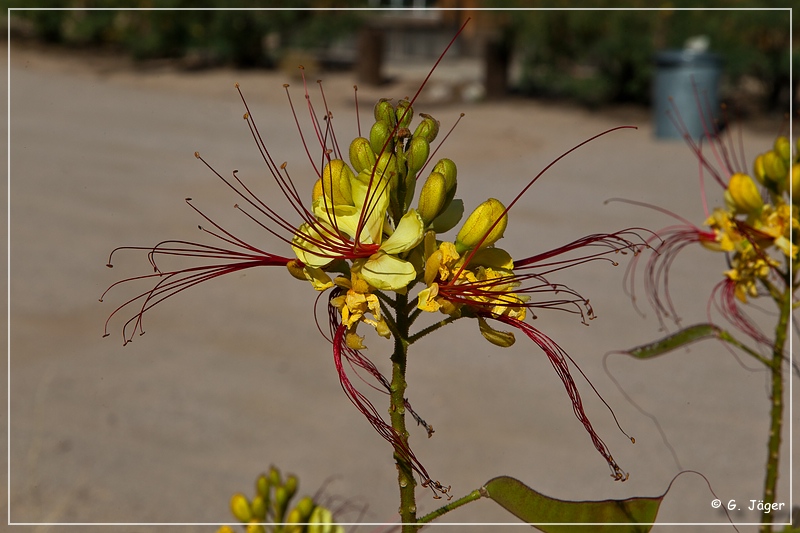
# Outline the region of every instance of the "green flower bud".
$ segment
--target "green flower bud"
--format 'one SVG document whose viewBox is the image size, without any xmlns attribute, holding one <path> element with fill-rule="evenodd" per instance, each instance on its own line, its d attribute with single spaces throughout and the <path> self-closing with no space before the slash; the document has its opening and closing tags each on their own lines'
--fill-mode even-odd
<svg viewBox="0 0 800 533">
<path fill-rule="evenodd" d="M 755 159 L 753 163 L 753 169 L 754 175 L 757 181 L 762 185 L 766 185 L 766 175 L 764 165 L 764 158 L 765 154 L 759 154 Z"/>
<path fill-rule="evenodd" d="M 439 160 L 433 168 L 433 172 L 437 172 L 443 175 L 446 181 L 446 189 L 448 192 L 455 189 L 457 182 L 456 180 L 457 176 L 457 169 L 455 163 L 449 159 L 444 158 Z"/>
<path fill-rule="evenodd" d="M 330 533 L 333 529 L 332 521 L 333 521 L 332 513 L 324 507 L 318 505 L 314 510 L 309 520 L 308 533 Z"/>
<path fill-rule="evenodd" d="M 404 99 L 399 102 L 396 108 L 395 113 L 400 128 L 408 128 L 413 117 L 413 110 L 409 101 Z"/>
<path fill-rule="evenodd" d="M 246 533 L 266 533 L 266 530 L 264 526 L 257 523 L 251 523 L 247 525 L 245 529 Z"/>
<path fill-rule="evenodd" d="M 789 139 L 784 136 L 780 136 L 775 139 L 774 145 L 774 150 L 784 161 L 787 165 L 787 167 L 790 162 L 791 156 L 791 145 Z"/>
<path fill-rule="evenodd" d="M 427 114 L 421 113 L 420 115 L 423 119 L 414 131 L 413 137 L 420 137 L 424 139 L 429 143 L 433 142 L 438 135 L 440 124 L 438 120 Z"/>
<path fill-rule="evenodd" d="M 491 343 L 501 347 L 511 347 L 515 342 L 515 335 L 511 332 L 506 332 L 497 330 L 491 327 L 483 317 L 479 316 L 477 317 L 481 334 Z"/>
<path fill-rule="evenodd" d="M 266 517 L 267 509 L 267 504 L 265 500 L 262 496 L 258 495 L 253 498 L 251 502 L 251 508 L 252 518 L 256 519 L 259 521 L 264 521 Z"/>
<path fill-rule="evenodd" d="M 383 121 L 379 121 L 374 123 L 370 131 L 370 136 L 369 140 L 372 151 L 376 154 L 381 154 L 385 151 L 391 151 L 392 147 L 391 143 L 387 144 L 393 128 Z"/>
<path fill-rule="evenodd" d="M 270 469 L 268 474 L 268 478 L 270 483 L 273 487 L 278 487 L 276 486 L 282 485 L 282 481 L 280 472 L 278 468 L 274 466 L 270 466 Z"/>
<path fill-rule="evenodd" d="M 379 122 L 384 122 L 389 126 L 393 127 L 396 122 L 394 107 L 389 100 L 385 98 L 381 98 L 376 104 L 374 108 L 374 119 Z"/>
<path fill-rule="evenodd" d="M 379 158 L 375 167 L 375 175 L 377 179 L 383 179 L 392 180 L 392 187 L 396 187 L 397 171 L 397 159 L 394 153 L 388 152 L 384 152 Z"/>
<path fill-rule="evenodd" d="M 736 173 L 731 176 L 728 186 L 729 193 L 734 204 L 739 211 L 746 213 L 756 211 L 763 206 L 763 200 L 754 180 L 750 176 L 740 173 Z"/>
<path fill-rule="evenodd" d="M 307 522 L 309 518 L 315 507 L 315 504 L 312 498 L 308 496 L 306 496 L 299 501 L 296 506 L 295 509 L 300 512 L 302 518 L 301 522 Z"/>
<path fill-rule="evenodd" d="M 286 518 L 285 522 L 288 524 L 295 524 L 300 523 L 305 521 L 300 510 L 294 507 L 289 513 Z M 286 531 L 291 530 L 288 527 Z"/>
<path fill-rule="evenodd" d="M 275 487 L 274 492 L 274 509 L 276 522 L 282 522 L 288 506 L 290 498 L 291 497 L 284 486 L 280 485 Z"/>
<path fill-rule="evenodd" d="M 409 174 L 416 174 L 424 165 L 428 158 L 430 151 L 430 146 L 427 140 L 421 137 L 413 137 L 408 145 L 406 155 L 406 162 Z"/>
<path fill-rule="evenodd" d="M 265 474 L 261 474 L 256 481 L 256 488 L 257 494 L 261 496 L 264 500 L 268 502 L 270 497 L 270 482 L 268 478 Z M 297 279 L 305 280 L 305 276 L 302 272 L 302 267 L 299 267 L 300 271 L 299 274 L 301 276 Z M 298 277 L 293 269 L 289 268 L 290 272 L 294 277 Z M 289 262 L 290 264 L 295 262 L 295 267 L 298 267 L 298 261 L 294 260 Z M 289 264 L 286 265 L 289 267 Z"/>
<path fill-rule="evenodd" d="M 353 205 L 353 200 L 351 191 L 350 180 L 355 177 L 352 171 L 343 160 L 337 159 L 332 160 L 324 167 L 322 177 L 322 186 L 324 194 L 333 201 L 333 205 Z"/>
<path fill-rule="evenodd" d="M 375 153 L 372 149 L 369 140 L 363 137 L 357 137 L 352 142 L 349 149 L 349 155 L 350 161 L 355 170 L 356 174 L 366 169 L 371 170 L 375 164 L 377 157 Z"/>
<path fill-rule="evenodd" d="M 298 486 L 298 479 L 295 475 L 291 474 L 287 478 L 285 484 L 284 482 L 284 487 L 288 496 L 287 499 L 290 499 L 296 494 Z"/>
<path fill-rule="evenodd" d="M 446 192 L 446 182 L 444 176 L 437 172 L 432 172 L 426 180 L 421 190 L 418 207 L 418 211 L 424 222 L 427 227 L 441 212 L 445 202 Z"/>
<path fill-rule="evenodd" d="M 240 493 L 236 493 L 231 497 L 230 506 L 231 511 L 235 518 L 241 522 L 246 523 L 250 521 L 253 517 L 250 505 L 246 497 Z"/>
<path fill-rule="evenodd" d="M 459 255 L 475 247 L 484 248 L 493 244 L 502 237 L 508 222 L 508 218 L 504 205 L 493 197 L 478 206 L 470 215 L 457 235 L 455 245 Z"/>
<path fill-rule="evenodd" d="M 777 184 L 786 179 L 788 172 L 788 166 L 780 156 L 776 152 L 772 150 L 763 154 L 763 162 L 766 179 L 770 182 Z"/>
<path fill-rule="evenodd" d="M 800 163 L 796 163 L 792 165 L 791 188 L 791 192 L 793 203 L 800 204 Z"/>
</svg>

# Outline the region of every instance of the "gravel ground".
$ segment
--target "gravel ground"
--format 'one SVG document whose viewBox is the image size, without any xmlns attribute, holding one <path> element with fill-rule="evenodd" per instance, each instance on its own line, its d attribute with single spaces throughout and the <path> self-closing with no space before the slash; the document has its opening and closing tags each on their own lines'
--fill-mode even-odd
<svg viewBox="0 0 800 533">
<path fill-rule="evenodd" d="M 105 267 L 110 250 L 121 245 L 152 245 L 166 238 L 204 240 L 196 225 L 204 221 L 183 202 L 185 197 L 226 228 L 277 253 L 290 253 L 231 207 L 237 199 L 192 155 L 196 149 L 223 175 L 236 168 L 270 205 L 284 205 L 252 145 L 233 83 L 239 81 L 276 161 L 286 161 L 299 189 L 306 195 L 314 180 L 286 102 L 283 73 L 218 70 L 186 74 L 164 67 L 148 69 L 13 45 L 10 56 L 11 124 L 10 517 L 13 522 L 228 523 L 228 498 L 236 491 L 252 492 L 252 480 L 272 463 L 299 476 L 303 494 L 319 490 L 366 512 L 345 513 L 344 520 L 381 523 L 394 520 L 397 503 L 392 453 L 342 393 L 331 358 L 331 348 L 314 325 L 314 292 L 279 269 L 250 270 L 207 283 L 160 305 L 146 316 L 147 334 L 123 348 L 120 319 L 111 321 L 109 338 L 102 338 L 105 318 L 136 291 L 121 286 L 99 304 L 98 298 L 113 281 L 150 272 L 144 253 L 119 253 L 113 270 Z M 615 483 L 573 413 L 566 393 L 543 353 L 524 339 L 508 350 L 486 344 L 474 323 L 457 323 L 411 348 L 408 398 L 437 431 L 429 440 L 421 428 L 412 428 L 410 442 L 430 473 L 459 497 L 498 475 L 511 475 L 549 495 L 569 499 L 600 499 L 662 494 L 680 469 L 702 471 L 723 503 L 734 498 L 744 506 L 761 497 L 768 421 L 767 375 L 712 341 L 645 363 L 611 355 L 606 361 L 610 373 L 642 409 L 654 416 L 667 437 L 616 388 L 603 366 L 605 353 L 648 342 L 661 334 L 653 312 L 639 316 L 622 289 L 625 267 L 593 262 L 553 277 L 590 298 L 598 317 L 586 328 L 575 315 L 542 311 L 536 325 L 570 353 L 637 442 L 632 446 L 587 383 L 575 374 L 590 419 L 631 479 Z M 639 126 L 594 140 L 550 169 L 514 209 L 502 246 L 518 257 L 535 254 L 588 234 L 634 226 L 658 229 L 671 220 L 650 210 L 604 200 L 618 196 L 658 204 L 700 224 L 703 220 L 695 159 L 683 143 L 655 141 L 648 114 L 630 108 L 592 112 L 551 103 L 514 100 L 492 103 L 451 102 L 449 92 L 475 75 L 462 64 L 445 62 L 414 109 L 438 117 L 445 127 L 467 114 L 438 153 L 459 164 L 459 192 L 469 210 L 490 195 L 508 202 L 542 168 L 564 151 L 604 129 L 624 124 Z M 686 324 L 704 320 L 707 298 L 723 267 L 722 256 L 687 249 L 671 269 L 671 292 Z M 663 523 L 720 523 L 726 517 L 710 506 L 713 495 L 702 478 L 689 473 L 676 479 L 657 519 Z M 355 133 L 352 81 L 346 74 L 324 75 L 327 101 L 334 111 L 340 143 Z M 370 127 L 371 103 L 378 96 L 399 98 L 413 93 L 422 78 L 418 68 L 391 71 L 393 84 L 359 91 L 362 126 Z M 480 501 L 445 517 L 451 522 L 519 522 L 489 501 Z M 747 160 L 771 144 L 780 123 L 741 128 Z M 211 524 L 181 527 L 125 525 L 113 531 L 213 531 Z M 391 344 L 370 336 L 368 355 L 385 370 Z M 789 446 L 786 442 L 778 501 L 789 504 Z M 419 489 L 419 513 L 431 511 L 442 503 Z M 304 104 L 302 86 L 291 78 L 294 104 Z M 735 520 L 757 522 L 758 513 L 741 510 Z M 468 531 L 494 531 L 494 526 L 476 526 Z M 382 531 L 382 527 L 360 526 L 357 531 Z M 754 311 L 768 327 L 771 316 Z"/>
</svg>

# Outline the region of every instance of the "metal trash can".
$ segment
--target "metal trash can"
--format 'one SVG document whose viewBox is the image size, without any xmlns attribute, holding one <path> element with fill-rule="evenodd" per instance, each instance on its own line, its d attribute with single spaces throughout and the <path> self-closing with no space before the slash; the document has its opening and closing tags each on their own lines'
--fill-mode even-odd
<svg viewBox="0 0 800 533">
<path fill-rule="evenodd" d="M 653 86 L 653 99 L 652 103 L 655 137 L 662 139 L 674 139 L 682 137 L 668 113 L 678 120 L 678 115 L 693 139 L 697 140 L 702 137 L 707 128 L 712 127 L 719 110 L 719 100 L 718 91 L 722 60 L 717 54 L 689 49 L 682 50 L 665 50 L 657 53 L 654 58 L 656 70 Z"/>
</svg>

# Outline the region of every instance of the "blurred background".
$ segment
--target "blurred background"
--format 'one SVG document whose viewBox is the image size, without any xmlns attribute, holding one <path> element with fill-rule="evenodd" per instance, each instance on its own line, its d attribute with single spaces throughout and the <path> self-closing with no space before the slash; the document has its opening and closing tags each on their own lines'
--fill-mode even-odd
<svg viewBox="0 0 800 533">
<path fill-rule="evenodd" d="M 375 99 L 412 96 L 465 18 L 473 18 L 432 76 L 413 109 L 436 116 L 445 130 L 467 113 L 438 154 L 459 164 L 459 195 L 469 210 L 488 197 L 513 198 L 537 172 L 566 150 L 606 129 L 626 124 L 638 126 L 594 140 L 550 169 L 515 207 L 502 246 L 517 256 L 533 255 L 587 235 L 630 227 L 660 228 L 675 221 L 651 210 L 603 200 L 619 196 L 660 206 L 702 225 L 697 159 L 683 143 L 660 140 L 651 107 L 660 51 L 686 49 L 711 56 L 719 75 L 713 97 L 726 104 L 743 170 L 788 127 L 790 49 L 799 43 L 789 35 L 787 11 L 742 10 L 772 2 L 706 2 L 732 11 L 680 11 L 692 2 L 671 1 L 663 10 L 480 11 L 496 3 L 471 1 L 270 2 L 271 7 L 315 7 L 319 11 L 196 11 L 191 1 L 129 3 L 176 10 L 86 10 L 116 6 L 116 2 L 37 2 L 38 6 L 73 10 L 13 10 L 10 19 L 10 67 L 11 469 L 11 519 L 47 532 L 52 522 L 224 522 L 231 519 L 227 500 L 237 490 L 252 496 L 252 480 L 272 463 L 301 477 L 300 495 L 323 491 L 349 510 L 343 520 L 384 523 L 396 519 L 396 480 L 391 452 L 344 396 L 331 361 L 330 346 L 314 325 L 314 290 L 282 273 L 256 269 L 217 279 L 169 300 L 148 313 L 147 334 L 122 348 L 120 319 L 103 339 L 103 323 L 116 306 L 150 286 L 120 286 L 99 304 L 98 296 L 117 279 L 153 272 L 144 254 L 118 255 L 113 269 L 105 268 L 109 252 L 118 245 L 151 245 L 168 238 L 203 241 L 198 217 L 182 200 L 189 196 L 212 219 L 271 252 L 284 253 L 283 245 L 231 208 L 236 200 L 192 154 L 198 149 L 223 175 L 235 168 L 263 199 L 295 220 L 252 143 L 233 84 L 238 81 L 277 161 L 287 161 L 299 191 L 309 195 L 314 176 L 287 104 L 285 82 L 297 107 L 304 97 L 296 66 L 303 64 L 309 80 L 322 79 L 340 141 L 369 124 Z M 437 429 L 433 439 L 412 427 L 412 446 L 431 474 L 462 496 L 498 474 L 512 475 L 549 495 L 573 500 L 661 495 L 680 469 L 702 470 L 723 501 L 760 499 L 766 450 L 768 400 L 765 374 L 712 341 L 645 363 L 602 354 L 651 341 L 664 333 L 641 297 L 642 317 L 621 288 L 626 268 L 594 263 L 560 273 L 557 279 L 589 298 L 598 317 L 587 328 L 573 315 L 542 312 L 535 324 L 570 353 L 637 441 L 632 446 L 587 384 L 573 372 L 593 424 L 631 478 L 616 484 L 574 415 L 562 384 L 540 350 L 520 339 L 509 350 L 489 346 L 473 325 L 459 322 L 417 344 L 409 365 L 409 397 L 416 410 Z M 725 266 L 723 256 L 688 249 L 671 267 L 671 293 L 686 325 L 706 320 L 707 298 Z M 659 522 L 725 523 L 702 478 L 682 475 L 663 504 Z M 517 522 L 491 502 L 481 501 L 447 517 L 455 522 Z M 786 423 L 779 493 L 789 503 L 789 427 Z M 386 372 L 387 342 L 372 336 L 368 355 Z M 420 489 L 418 506 L 425 513 L 442 504 Z M 750 309 L 762 326 L 772 328 L 770 310 Z M 527 2 L 526 7 L 570 7 L 570 2 Z M 452 11 L 391 10 L 411 7 L 451 7 Z M 216 528 L 196 524 L 179 530 L 204 533 Z M 129 525 L 114 531 L 152 531 L 160 528 Z M 612 382 L 605 366 L 633 400 L 635 407 Z M 329 11 L 347 6 L 377 8 L 363 11 Z M 747 512 L 736 518 L 751 523 L 761 517 Z M 239 7 L 263 7 L 264 2 L 240 2 Z M 582 4 L 602 8 L 615 3 L 595 1 Z M 358 84 L 359 110 L 354 106 L 353 85 Z M 231 7 L 221 0 L 206 6 Z"/>
<path fill-rule="evenodd" d="M 703 3 L 704 8 L 729 8 L 722 16 L 709 17 L 706 10 L 679 10 L 698 6 L 690 0 L 671 1 L 662 5 L 634 0 L 625 9 L 603 12 L 580 10 L 524 11 L 480 11 L 491 7 L 572 8 L 570 1 L 390 0 L 324 0 L 297 2 L 269 1 L 270 8 L 314 8 L 322 11 L 185 11 L 197 4 L 188 1 L 167 0 L 158 2 L 132 2 L 128 7 L 173 8 L 177 11 L 15 11 L 11 23 L 12 37 L 68 47 L 124 55 L 145 66 L 168 60 L 186 69 L 221 67 L 285 69 L 293 73 L 298 63 L 324 70 L 356 69 L 362 83 L 378 84 L 386 80 L 382 68 L 385 62 L 437 57 L 456 29 L 468 18 L 473 19 L 448 55 L 448 59 L 469 58 L 482 64 L 482 87 L 465 87 L 463 98 L 495 98 L 510 94 L 541 98 L 557 98 L 592 107 L 625 102 L 645 106 L 651 103 L 655 53 L 664 49 L 680 49 L 698 41 L 721 58 L 724 71 L 721 95 L 742 116 L 765 112 L 784 113 L 797 81 L 790 87 L 790 48 L 798 46 L 790 37 L 787 12 L 774 9 L 776 4 L 767 0 L 710 0 Z M 116 1 L 89 0 L 53 0 L 37 3 L 38 7 L 100 8 L 117 7 Z M 594 0 L 580 4 L 582 8 L 616 8 L 617 1 Z M 264 1 L 237 1 L 239 8 L 265 7 Z M 203 7 L 216 8 L 234 7 L 228 2 L 208 0 Z M 331 8 L 384 8 L 380 11 L 323 11 Z M 454 11 L 415 11 L 402 8 L 446 8 Z M 795 68 L 800 64 L 800 54 L 794 54 Z"/>
</svg>

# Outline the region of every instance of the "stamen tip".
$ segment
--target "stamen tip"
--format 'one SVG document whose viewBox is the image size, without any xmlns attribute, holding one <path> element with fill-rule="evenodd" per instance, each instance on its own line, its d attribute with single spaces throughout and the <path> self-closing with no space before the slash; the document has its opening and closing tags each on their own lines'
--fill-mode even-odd
<svg viewBox="0 0 800 533">
<path fill-rule="evenodd" d="M 194 155 L 197 159 L 200 159 L 200 155 L 198 151 L 196 151 L 195 150 Z"/>
<path fill-rule="evenodd" d="M 234 82 L 236 83 L 234 85 L 236 89 L 240 89 L 238 88 L 240 87 L 238 82 Z"/>
<path fill-rule="evenodd" d="M 111 268 L 113 268 L 113 264 L 109 263 L 108 264 L 107 262 L 106 267 Z"/>
<path fill-rule="evenodd" d="M 106 333 L 101 337 L 103 338 L 107 337 L 111 334 L 110 333 Z"/>
</svg>

